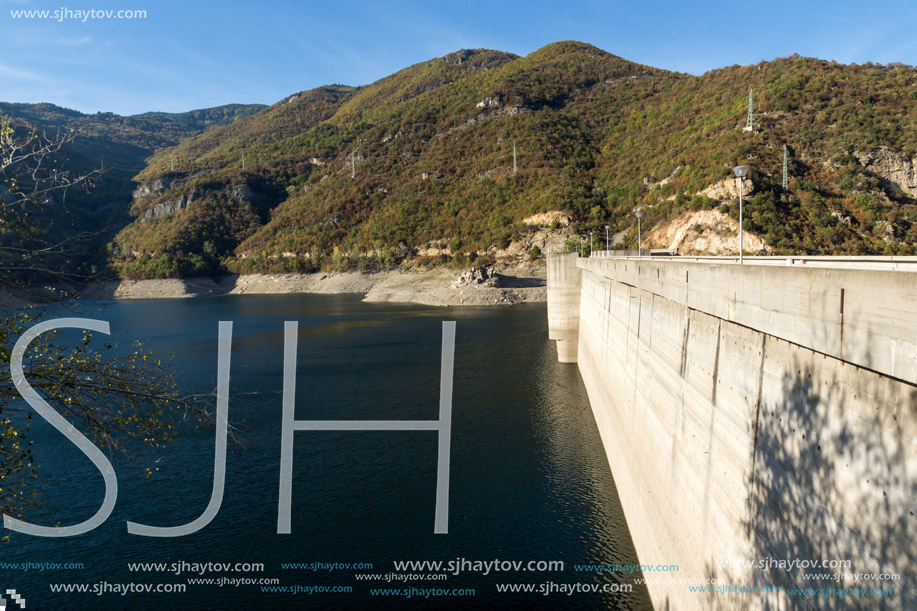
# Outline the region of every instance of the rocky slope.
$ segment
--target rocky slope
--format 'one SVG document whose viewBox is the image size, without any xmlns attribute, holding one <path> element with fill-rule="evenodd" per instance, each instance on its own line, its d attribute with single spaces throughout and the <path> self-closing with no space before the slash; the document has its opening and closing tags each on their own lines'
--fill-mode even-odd
<svg viewBox="0 0 917 611">
<path fill-rule="evenodd" d="M 702 210 L 700 211 L 686 212 L 674 219 L 659 224 L 652 228 L 644 238 L 643 247 L 650 249 L 674 249 L 681 255 L 738 255 L 738 222 L 718 210 Z M 771 250 L 760 236 L 747 231 L 743 237 L 744 252 L 754 254 L 772 254 Z"/>
</svg>

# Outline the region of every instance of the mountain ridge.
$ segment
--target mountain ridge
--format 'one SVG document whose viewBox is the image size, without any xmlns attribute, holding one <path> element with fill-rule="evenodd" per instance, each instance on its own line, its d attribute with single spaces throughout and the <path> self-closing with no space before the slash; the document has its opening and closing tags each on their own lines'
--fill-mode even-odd
<svg viewBox="0 0 917 611">
<path fill-rule="evenodd" d="M 558 210 L 570 215 L 579 234 L 615 232 L 625 247 L 636 246 L 635 208 L 643 207 L 645 229 L 670 222 L 695 209 L 738 218 L 734 197 L 719 194 L 734 165 L 749 164 L 754 192 L 745 202 L 745 230 L 759 234 L 771 252 L 791 254 L 914 254 L 917 243 L 917 185 L 908 186 L 917 154 L 917 72 L 909 66 L 849 65 L 795 56 L 747 66 L 727 66 L 695 77 L 634 63 L 584 43 L 562 40 L 524 56 L 483 49 L 462 50 L 410 66 L 371 84 L 355 87 L 332 85 L 298 93 L 252 115 L 186 139 L 154 154 L 135 180 L 163 187 L 139 192 L 130 209 L 136 219 L 117 236 L 110 247 L 112 266 L 127 277 L 185 276 L 254 271 L 309 271 L 323 267 L 390 266 L 432 250 L 447 251 L 458 265 L 485 262 L 535 229 L 522 221 L 529 216 Z M 749 87 L 755 95 L 754 129 L 745 131 Z M 783 145 L 788 146 L 789 186 L 782 189 Z"/>
<path fill-rule="evenodd" d="M 34 226 L 48 229 L 27 238 L 8 231 L 2 237 L 3 247 L 14 246 L 48 250 L 49 245 L 68 243 L 67 254 L 45 255 L 47 268 L 82 275 L 93 268 L 106 267 L 105 245 L 130 219 L 127 213 L 134 188 L 132 177 L 146 165 L 146 160 L 154 151 L 177 144 L 184 139 L 213 127 L 247 116 L 261 109 L 261 105 L 233 104 L 181 113 L 150 112 L 129 116 L 101 113 L 88 114 L 49 103 L 35 104 L 0 102 L 0 117 L 18 129 L 26 128 L 50 141 L 61 139 L 69 140 L 49 159 L 56 171 L 68 172 L 73 176 L 91 175 L 91 179 L 57 194 L 43 204 L 35 204 L 29 212 Z M 16 254 L 0 256 L 13 269 L 17 269 Z M 6 170 L 0 178 L 7 181 L 17 170 L 15 166 Z"/>
</svg>

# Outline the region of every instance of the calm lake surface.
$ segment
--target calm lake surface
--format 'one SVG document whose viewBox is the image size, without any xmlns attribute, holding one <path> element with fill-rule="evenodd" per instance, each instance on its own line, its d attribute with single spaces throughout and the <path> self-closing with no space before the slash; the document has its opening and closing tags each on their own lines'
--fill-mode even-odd
<svg viewBox="0 0 917 611">
<path fill-rule="evenodd" d="M 363 303 L 358 295 L 277 295 L 86 303 L 78 315 L 110 321 L 113 339 L 125 347 L 138 338 L 159 354 L 172 354 L 181 387 L 189 392 L 212 389 L 216 382 L 218 320 L 234 321 L 229 420 L 243 442 L 230 448 L 222 509 L 210 525 L 192 535 L 176 538 L 148 538 L 126 534 L 126 520 L 158 526 L 181 525 L 201 515 L 211 496 L 214 433 L 205 429 L 187 430 L 170 446 L 115 465 L 120 486 L 116 510 L 104 525 L 82 537 L 46 539 L 13 533 L 0 547 L 4 562 L 83 563 L 83 569 L 1 571 L 3 588 L 16 588 L 32 609 L 431 608 L 588 609 L 650 609 L 646 588 L 635 585 L 632 593 L 497 593 L 496 584 L 619 584 L 640 576 L 576 572 L 574 564 L 638 564 L 581 378 L 575 366 L 557 363 L 553 343 L 548 340 L 544 304 L 498 308 L 449 308 Z M 276 535 L 280 453 L 283 326 L 285 320 L 299 321 L 296 419 L 434 420 L 438 418 L 442 320 L 456 320 L 449 534 L 433 535 L 437 448 L 435 431 L 296 432 L 294 453 L 292 535 Z M 42 525 L 73 524 L 91 516 L 102 502 L 102 478 L 86 458 L 38 417 L 32 426 L 45 504 L 28 519 Z M 197 578 L 276 578 L 282 586 L 352 587 L 350 593 L 268 593 L 259 585 L 188 585 L 185 593 L 52 594 L 48 584 L 184 584 Z M 383 581 L 389 573 L 436 573 L 428 570 L 394 571 L 394 560 L 564 561 L 564 571 L 493 571 L 488 575 L 467 571 L 444 580 Z M 264 571 L 217 571 L 200 574 L 130 570 L 127 563 L 263 563 Z M 370 588 L 474 588 L 474 597 L 372 596 Z M 283 568 L 282 563 L 372 563 L 372 569 L 318 570 Z M 379 581 L 356 580 L 355 574 L 379 575 Z"/>
</svg>

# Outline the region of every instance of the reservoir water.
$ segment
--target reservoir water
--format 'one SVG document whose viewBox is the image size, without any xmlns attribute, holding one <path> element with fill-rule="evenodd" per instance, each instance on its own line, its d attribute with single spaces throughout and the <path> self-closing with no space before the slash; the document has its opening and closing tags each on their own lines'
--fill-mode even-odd
<svg viewBox="0 0 917 611">
<path fill-rule="evenodd" d="M 560 365 L 548 339 L 544 304 L 497 308 L 449 308 L 363 303 L 357 295 L 277 295 L 86 303 L 79 315 L 110 321 L 113 339 L 125 346 L 138 339 L 159 354 L 171 354 L 180 386 L 189 392 L 212 389 L 216 384 L 218 320 L 234 321 L 229 418 L 240 439 L 228 455 L 225 493 L 220 512 L 204 530 L 181 538 L 147 538 L 127 534 L 125 521 L 161 526 L 181 525 L 201 515 L 211 496 L 214 439 L 212 429 L 187 430 L 171 445 L 116 464 L 120 491 L 115 511 L 105 524 L 88 534 L 72 538 L 45 539 L 14 533 L 0 547 L 4 563 L 75 563 L 83 568 L 1 571 L 3 589 L 15 588 L 33 609 L 260 609 L 291 608 L 650 609 L 646 587 L 635 584 L 631 592 L 612 591 L 643 575 L 575 570 L 578 565 L 639 564 L 576 365 Z M 299 321 L 296 419 L 435 420 L 439 414 L 441 321 L 456 320 L 449 534 L 433 534 L 437 452 L 436 433 L 428 431 L 297 432 L 295 437 L 291 535 L 276 535 L 280 454 L 283 327 L 285 320 Z M 73 524 L 94 514 L 103 496 L 102 478 L 86 457 L 37 417 L 32 424 L 44 504 L 26 518 L 40 524 Z M 119 594 L 111 584 L 185 584 L 185 592 Z M 462 571 L 394 568 L 399 561 L 453 561 Z M 563 569 L 503 570 L 506 561 L 563 561 Z M 299 593 L 269 591 L 263 584 L 234 585 L 232 579 L 276 579 L 279 586 L 299 586 Z M 397 588 L 423 590 L 474 590 L 472 595 L 378 593 Z M 88 593 L 52 593 L 50 584 L 88 584 Z M 609 585 L 612 592 L 564 592 L 577 584 Z M 534 584 L 534 592 L 497 592 L 507 584 Z M 202 569 L 208 563 L 228 563 L 232 570 Z M 189 579 L 215 579 L 211 584 L 189 583 Z M 161 563 L 144 570 L 133 563 Z"/>
</svg>

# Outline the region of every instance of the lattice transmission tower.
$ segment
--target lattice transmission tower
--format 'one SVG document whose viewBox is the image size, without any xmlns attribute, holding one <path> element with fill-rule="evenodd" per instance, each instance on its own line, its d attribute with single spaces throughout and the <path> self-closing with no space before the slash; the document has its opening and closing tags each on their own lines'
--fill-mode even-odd
<svg viewBox="0 0 917 611">
<path fill-rule="evenodd" d="M 782 180 L 782 187 L 784 191 L 788 191 L 788 181 L 789 177 L 788 168 L 788 148 L 786 144 L 783 147 Z"/>
<path fill-rule="evenodd" d="M 746 124 L 743 131 L 752 131 L 754 127 L 754 112 L 753 89 L 751 88 L 749 89 L 748 110 L 748 114 Z"/>
</svg>

